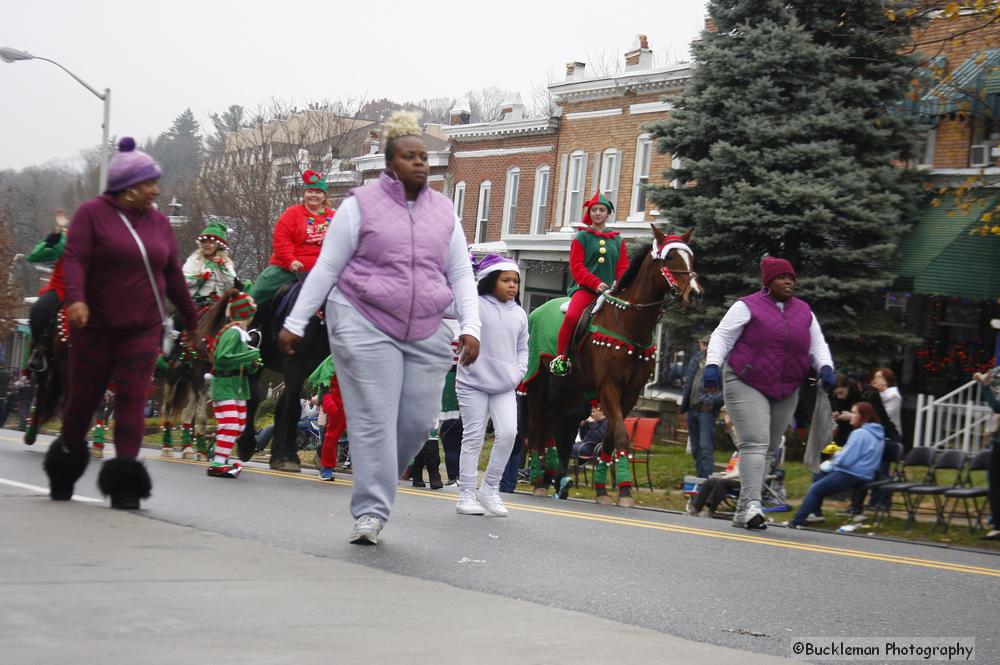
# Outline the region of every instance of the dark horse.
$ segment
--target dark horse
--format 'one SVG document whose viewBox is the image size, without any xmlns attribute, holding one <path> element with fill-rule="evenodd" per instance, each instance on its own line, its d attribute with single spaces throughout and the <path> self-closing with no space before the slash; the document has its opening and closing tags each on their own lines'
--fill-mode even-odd
<svg viewBox="0 0 1000 665">
<path fill-rule="evenodd" d="M 312 316 L 294 355 L 289 356 L 280 352 L 277 340 L 286 316 L 292 309 L 302 282 L 298 281 L 282 287 L 269 302 L 259 308 L 250 327 L 259 329 L 261 337 L 260 349 L 264 366 L 280 374 L 284 380 L 284 388 L 275 408 L 274 434 L 271 445 L 270 467 L 277 470 L 299 472 L 300 468 L 295 436 L 301 413 L 299 398 L 307 378 L 330 353 L 326 324 L 318 315 Z M 251 376 L 251 398 L 247 404 L 247 426 L 238 442 L 238 452 L 241 460 L 246 461 L 254 454 L 256 447 L 254 420 L 256 410 L 261 400 L 261 378 L 263 371 Z"/>
<path fill-rule="evenodd" d="M 69 362 L 68 357 L 70 328 L 63 306 L 59 305 L 51 320 L 47 346 L 45 350 L 45 366 L 43 370 L 35 372 L 36 389 L 24 437 L 24 444 L 32 445 L 36 440 L 39 429 L 60 412 L 68 392 Z"/>
<path fill-rule="evenodd" d="M 570 375 L 559 380 L 548 372 L 548 358 L 542 357 L 537 375 L 526 385 L 524 433 L 533 459 L 537 460 L 554 441 L 557 416 L 575 407 L 586 392 L 595 392 L 609 422 L 601 457 L 604 474 L 612 462 L 618 463 L 619 505 L 629 507 L 633 505 L 627 454 L 628 440 L 623 419 L 634 407 L 653 369 L 655 348 L 652 343 L 652 335 L 665 306 L 675 300 L 685 307 L 701 296 L 702 291 L 694 271 L 694 257 L 687 244 L 691 234 L 690 230 L 682 236 L 667 236 L 654 226 L 652 251 L 647 244 L 632 261 L 627 271 L 590 322 L 574 355 L 574 369 Z M 547 495 L 548 482 L 540 473 L 534 473 L 535 494 Z M 612 502 L 605 487 L 597 487 L 597 502 L 604 504 Z"/>
</svg>

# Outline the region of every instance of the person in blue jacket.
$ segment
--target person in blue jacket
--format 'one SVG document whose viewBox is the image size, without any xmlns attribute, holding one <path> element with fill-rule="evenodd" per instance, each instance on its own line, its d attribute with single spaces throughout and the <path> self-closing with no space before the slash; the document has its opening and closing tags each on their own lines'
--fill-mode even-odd
<svg viewBox="0 0 1000 665">
<path fill-rule="evenodd" d="M 823 499 L 827 496 L 848 491 L 861 484 L 871 481 L 879 467 L 883 453 L 885 434 L 871 403 L 862 401 L 851 406 L 851 424 L 853 428 L 844 448 L 831 459 L 823 463 L 799 509 L 785 525 L 791 528 L 799 528 L 810 514 L 821 515 Z"/>
</svg>

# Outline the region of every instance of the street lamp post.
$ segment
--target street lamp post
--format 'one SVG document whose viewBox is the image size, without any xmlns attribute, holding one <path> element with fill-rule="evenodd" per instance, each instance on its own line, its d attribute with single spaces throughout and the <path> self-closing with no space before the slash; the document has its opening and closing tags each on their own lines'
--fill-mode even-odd
<svg viewBox="0 0 1000 665">
<path fill-rule="evenodd" d="M 109 134 L 110 109 L 111 93 L 109 88 L 105 88 L 103 94 L 99 92 L 61 64 L 51 59 L 33 55 L 27 52 L 8 47 L 0 47 L 0 59 L 8 63 L 24 60 L 42 60 L 55 65 L 64 71 L 98 98 L 103 101 L 103 114 L 100 173 L 99 193 L 105 192 L 107 184 L 107 172 L 110 155 Z"/>
</svg>

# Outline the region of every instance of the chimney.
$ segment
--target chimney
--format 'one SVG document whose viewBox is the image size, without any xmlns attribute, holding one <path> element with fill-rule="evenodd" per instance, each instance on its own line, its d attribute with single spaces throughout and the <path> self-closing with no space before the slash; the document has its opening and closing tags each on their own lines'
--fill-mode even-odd
<svg viewBox="0 0 1000 665">
<path fill-rule="evenodd" d="M 650 69 L 652 66 L 652 52 L 648 45 L 647 36 L 644 34 L 637 34 L 632 44 L 631 50 L 625 54 L 625 71 L 633 71 Z"/>
<path fill-rule="evenodd" d="M 524 118 L 524 106 L 519 93 L 515 93 L 511 98 L 501 103 L 501 121 L 509 121 L 520 120 Z"/>
<path fill-rule="evenodd" d="M 379 151 L 380 143 L 380 135 L 378 131 L 370 130 L 365 143 L 368 149 L 368 154 L 375 154 Z"/>
<path fill-rule="evenodd" d="M 469 124 L 471 119 L 471 112 L 469 103 L 466 98 L 459 98 L 449 113 L 449 125 L 462 125 Z"/>
<path fill-rule="evenodd" d="M 579 81 L 584 79 L 586 65 L 582 62 L 571 62 L 566 64 L 566 81 Z"/>
</svg>

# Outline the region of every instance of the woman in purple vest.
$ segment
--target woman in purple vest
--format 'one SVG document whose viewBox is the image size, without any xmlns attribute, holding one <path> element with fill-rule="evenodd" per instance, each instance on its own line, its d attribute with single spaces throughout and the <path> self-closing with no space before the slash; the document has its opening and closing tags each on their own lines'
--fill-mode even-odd
<svg viewBox="0 0 1000 665">
<path fill-rule="evenodd" d="M 716 392 L 722 387 L 726 406 L 732 418 L 739 443 L 739 468 L 742 484 L 737 510 L 733 519 L 734 528 L 766 529 L 766 521 L 761 503 L 761 491 L 764 475 L 790 421 L 797 403 L 799 387 L 807 376 L 811 363 L 828 389 L 833 384 L 835 377 L 831 355 L 818 322 L 807 303 L 793 296 L 796 279 L 795 272 L 788 260 L 766 257 L 761 263 L 761 290 L 734 303 L 713 333 L 708 346 L 703 382 L 706 392 Z"/>
<path fill-rule="evenodd" d="M 477 293 L 462 226 L 449 199 L 427 186 L 428 170 L 427 154 L 414 113 L 396 112 L 385 125 L 387 168 L 376 183 L 354 189 L 340 208 L 278 341 L 284 351 L 291 354 L 311 315 L 324 303 L 330 343 L 347 415 L 354 478 L 351 505 L 355 524 L 349 538 L 352 543 L 377 545 L 379 533 L 389 517 L 399 476 L 424 444 L 437 416 L 446 375 L 452 365 L 452 329 L 442 321 L 444 312 L 455 302 L 459 322 L 461 363 L 469 366 L 478 356 L 480 329 Z"/>
</svg>

